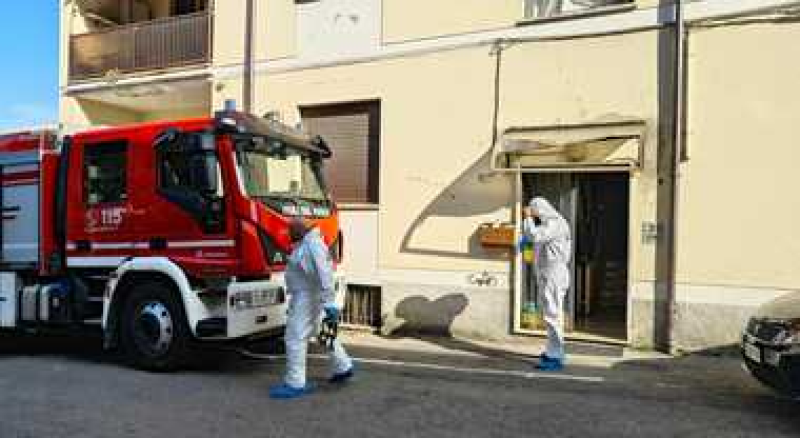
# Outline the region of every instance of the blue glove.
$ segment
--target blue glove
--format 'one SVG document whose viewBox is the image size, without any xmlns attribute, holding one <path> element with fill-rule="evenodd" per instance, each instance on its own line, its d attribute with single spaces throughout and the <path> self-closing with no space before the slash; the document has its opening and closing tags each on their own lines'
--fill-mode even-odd
<svg viewBox="0 0 800 438">
<path fill-rule="evenodd" d="M 327 305 L 323 307 L 323 309 L 325 314 L 325 318 L 330 320 L 333 321 L 338 321 L 339 319 L 340 313 L 339 308 L 333 305 Z"/>
</svg>

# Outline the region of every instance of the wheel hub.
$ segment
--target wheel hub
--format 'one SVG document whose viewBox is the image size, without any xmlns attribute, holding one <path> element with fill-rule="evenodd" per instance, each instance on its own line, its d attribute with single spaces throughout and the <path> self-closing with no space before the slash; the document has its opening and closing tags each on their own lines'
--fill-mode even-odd
<svg viewBox="0 0 800 438">
<path fill-rule="evenodd" d="M 167 307 L 161 302 L 154 301 L 145 303 L 137 309 L 134 320 L 134 339 L 140 349 L 152 356 L 156 356 L 161 355 L 167 352 L 171 346 L 174 334 L 172 317 Z"/>
</svg>

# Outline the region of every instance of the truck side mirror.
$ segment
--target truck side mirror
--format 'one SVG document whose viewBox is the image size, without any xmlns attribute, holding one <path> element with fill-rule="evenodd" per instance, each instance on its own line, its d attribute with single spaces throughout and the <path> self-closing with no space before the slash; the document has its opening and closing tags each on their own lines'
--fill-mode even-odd
<svg viewBox="0 0 800 438">
<path fill-rule="evenodd" d="M 153 147 L 157 150 L 163 151 L 168 146 L 176 143 L 182 134 L 178 129 L 174 128 L 168 128 L 162 132 L 154 139 L 153 143 Z"/>
</svg>

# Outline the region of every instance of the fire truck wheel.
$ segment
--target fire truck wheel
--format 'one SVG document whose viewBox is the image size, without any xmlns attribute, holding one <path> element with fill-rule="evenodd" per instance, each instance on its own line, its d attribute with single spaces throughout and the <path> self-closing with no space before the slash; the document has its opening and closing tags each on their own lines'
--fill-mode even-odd
<svg viewBox="0 0 800 438">
<path fill-rule="evenodd" d="M 169 287 L 158 281 L 152 281 L 134 287 L 123 306 L 120 323 L 120 343 L 125 356 L 135 367 L 156 371 L 168 371 L 179 367 L 185 359 L 190 345 L 191 337 L 181 303 Z"/>
</svg>

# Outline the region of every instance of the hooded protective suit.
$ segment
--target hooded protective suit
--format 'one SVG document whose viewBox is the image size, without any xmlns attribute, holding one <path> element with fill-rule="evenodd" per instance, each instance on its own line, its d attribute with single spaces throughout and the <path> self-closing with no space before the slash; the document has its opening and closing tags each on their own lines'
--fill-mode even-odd
<svg viewBox="0 0 800 438">
<path fill-rule="evenodd" d="M 327 248 L 318 229 L 314 228 L 309 230 L 295 248 L 289 258 L 285 274 L 286 284 L 290 297 L 285 338 L 287 362 L 287 370 L 284 383 L 293 388 L 306 388 L 306 356 L 308 339 L 318 333 L 323 314 L 323 307 L 335 306 L 335 284 L 333 272 L 333 263 Z M 334 375 L 345 373 L 352 369 L 352 362 L 337 338 L 329 355 Z"/>
<path fill-rule="evenodd" d="M 565 297 L 570 285 L 570 271 L 569 267 L 572 251 L 571 229 L 568 223 L 546 199 L 539 197 L 534 197 L 530 202 L 530 207 L 537 212 L 541 223 L 537 226 L 532 218 L 525 218 L 523 232 L 533 240 L 536 255 L 535 272 L 537 285 L 539 292 L 539 298 L 548 335 L 545 353 L 548 358 L 563 360 L 564 352 L 563 307 Z"/>
</svg>

